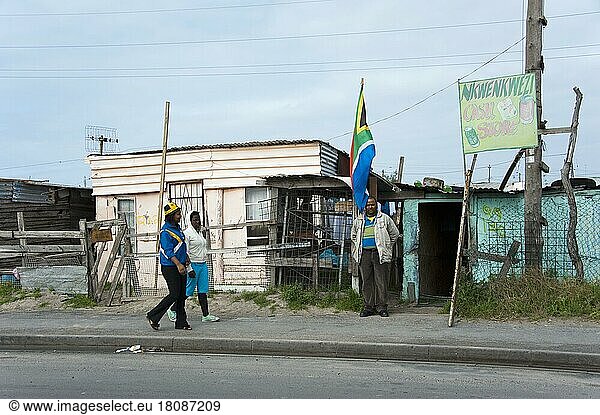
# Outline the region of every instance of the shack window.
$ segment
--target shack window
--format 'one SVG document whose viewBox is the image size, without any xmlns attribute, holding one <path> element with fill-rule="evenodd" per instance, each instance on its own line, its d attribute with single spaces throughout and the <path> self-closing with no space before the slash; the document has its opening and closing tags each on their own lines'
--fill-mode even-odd
<svg viewBox="0 0 600 415">
<path fill-rule="evenodd" d="M 267 245 L 269 241 L 268 238 L 268 226 L 262 222 L 270 220 L 271 216 L 270 212 L 271 208 L 270 189 L 266 187 L 252 187 L 246 189 L 245 201 L 246 209 L 246 222 L 257 222 L 256 225 L 247 225 L 247 246 Z"/>
<path fill-rule="evenodd" d="M 266 221 L 270 219 L 270 195 L 269 188 L 265 187 L 253 187 L 249 188 L 246 188 L 246 195 L 245 199 L 246 209 L 246 221 Z"/>
<path fill-rule="evenodd" d="M 135 199 L 119 199 L 117 202 L 117 218 L 123 216 L 127 222 L 128 232 L 131 235 L 136 233 Z M 137 252 L 136 245 L 136 239 L 132 239 L 132 249 Z M 122 255 L 124 251 L 124 246 L 122 243 L 119 249 L 119 255 Z"/>
</svg>

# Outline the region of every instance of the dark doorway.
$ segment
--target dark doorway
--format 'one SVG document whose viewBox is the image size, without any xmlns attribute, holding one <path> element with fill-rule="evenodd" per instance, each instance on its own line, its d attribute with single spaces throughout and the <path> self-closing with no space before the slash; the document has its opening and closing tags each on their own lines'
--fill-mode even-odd
<svg viewBox="0 0 600 415">
<path fill-rule="evenodd" d="M 419 301 L 444 297 L 450 297 L 452 288 L 461 212 L 462 203 L 449 202 L 445 203 L 420 203 L 418 212 L 419 220 Z"/>
</svg>

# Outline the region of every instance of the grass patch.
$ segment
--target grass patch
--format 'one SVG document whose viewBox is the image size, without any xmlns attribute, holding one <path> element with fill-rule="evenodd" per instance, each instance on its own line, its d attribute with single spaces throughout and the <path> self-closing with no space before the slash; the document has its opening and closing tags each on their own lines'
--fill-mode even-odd
<svg viewBox="0 0 600 415">
<path fill-rule="evenodd" d="M 263 292 L 253 291 L 245 291 L 240 294 L 240 298 L 245 301 L 252 301 L 261 308 L 268 307 L 274 305 L 274 301 L 266 297 L 271 294 L 268 290 Z"/>
<path fill-rule="evenodd" d="M 81 294 L 76 294 L 65 301 L 65 306 L 72 308 L 93 308 L 98 304 L 94 300 L 90 299 L 87 295 Z"/>
<path fill-rule="evenodd" d="M 573 278 L 563 278 L 548 274 L 538 274 L 530 273 L 522 276 L 508 276 L 504 278 L 500 278 L 493 276 L 487 281 L 473 281 L 463 276 L 459 285 L 456 308 L 459 315 L 468 318 L 507 319 L 521 318 L 538 319 L 553 317 L 585 317 L 600 321 L 600 281 L 579 281 Z M 447 303 L 442 312 L 449 312 L 449 303 Z"/>
<path fill-rule="evenodd" d="M 362 308 L 363 302 L 362 297 L 350 289 L 342 291 L 335 291 L 319 292 L 313 289 L 306 289 L 298 284 L 281 287 L 281 294 L 282 298 L 286 303 L 288 308 L 292 310 L 300 310 L 305 309 L 309 306 L 316 306 L 322 308 L 334 308 L 339 311 L 358 311 Z"/>
<path fill-rule="evenodd" d="M 10 284 L 0 284 L 0 305 L 20 300 L 27 298 L 33 298 L 35 299 L 41 297 L 41 293 L 40 289 L 30 290 L 25 290 L 14 286 Z"/>
</svg>

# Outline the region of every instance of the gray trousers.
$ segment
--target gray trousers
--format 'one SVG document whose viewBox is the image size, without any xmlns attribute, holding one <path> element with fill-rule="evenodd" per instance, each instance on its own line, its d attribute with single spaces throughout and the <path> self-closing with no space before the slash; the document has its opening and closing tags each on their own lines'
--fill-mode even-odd
<svg viewBox="0 0 600 415">
<path fill-rule="evenodd" d="M 391 263 L 388 262 L 381 264 L 377 249 L 363 249 L 360 262 L 360 269 L 363 283 L 362 288 L 365 309 L 369 309 L 379 311 L 383 309 L 387 309 L 389 272 Z"/>
</svg>

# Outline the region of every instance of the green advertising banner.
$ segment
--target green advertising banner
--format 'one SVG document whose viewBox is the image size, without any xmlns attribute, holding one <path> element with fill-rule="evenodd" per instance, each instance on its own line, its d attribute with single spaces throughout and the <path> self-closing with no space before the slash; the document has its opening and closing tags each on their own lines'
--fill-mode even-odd
<svg viewBox="0 0 600 415">
<path fill-rule="evenodd" d="M 525 74 L 461 83 L 459 82 L 459 93 L 461 120 L 461 130 L 464 154 L 476 153 L 493 150 L 519 148 L 529 148 L 537 146 L 537 112 L 534 74 Z"/>
</svg>

